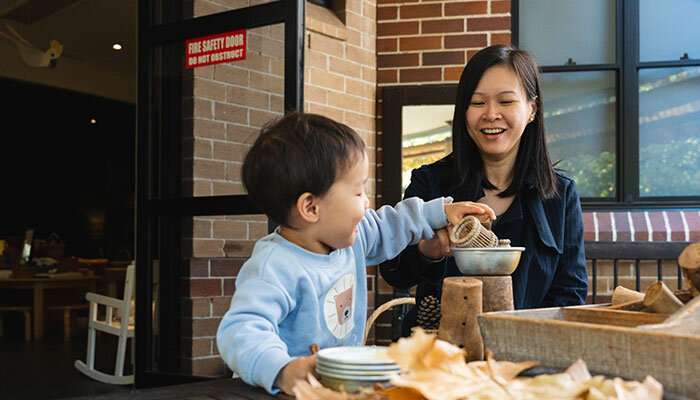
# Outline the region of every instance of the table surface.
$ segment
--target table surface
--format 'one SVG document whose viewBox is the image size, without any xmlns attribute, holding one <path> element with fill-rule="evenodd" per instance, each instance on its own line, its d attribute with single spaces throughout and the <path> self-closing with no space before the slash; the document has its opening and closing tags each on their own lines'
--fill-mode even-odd
<svg viewBox="0 0 700 400">
<path fill-rule="evenodd" d="M 135 389 L 128 392 L 122 392 L 98 396 L 78 397 L 70 400 L 86 400 L 90 399 L 99 400 L 269 400 L 273 399 L 286 400 L 290 400 L 294 398 L 285 395 L 271 396 L 262 389 L 250 386 L 246 384 L 239 379 L 217 379 L 201 382 L 147 389 Z"/>
</svg>

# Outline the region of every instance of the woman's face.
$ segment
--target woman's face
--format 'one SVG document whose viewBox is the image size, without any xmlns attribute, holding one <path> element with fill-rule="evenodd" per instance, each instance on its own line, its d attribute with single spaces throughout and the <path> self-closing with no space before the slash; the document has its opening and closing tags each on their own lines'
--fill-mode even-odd
<svg viewBox="0 0 700 400">
<path fill-rule="evenodd" d="M 467 131 L 477 145 L 484 158 L 495 160 L 510 158 L 515 159 L 520 141 L 525 128 L 530 121 L 536 110 L 535 100 L 528 100 L 520 79 L 512 69 L 505 65 L 496 65 L 486 70 L 478 84 L 472 97 L 469 101 L 466 113 Z"/>
</svg>

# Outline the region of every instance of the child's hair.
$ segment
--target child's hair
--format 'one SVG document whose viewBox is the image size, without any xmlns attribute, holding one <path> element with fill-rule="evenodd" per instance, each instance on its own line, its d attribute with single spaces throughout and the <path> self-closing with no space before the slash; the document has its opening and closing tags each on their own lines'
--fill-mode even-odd
<svg viewBox="0 0 700 400">
<path fill-rule="evenodd" d="M 359 159 L 365 156 L 365 144 L 358 134 L 350 127 L 320 115 L 292 112 L 280 119 L 269 123 L 263 127 L 260 134 L 247 154 L 242 167 L 242 177 L 243 183 L 251 199 L 272 221 L 281 225 L 288 225 L 289 212 L 301 194 L 308 192 L 316 196 L 323 196 L 330 188 L 337 178 L 347 171 Z"/>
</svg>

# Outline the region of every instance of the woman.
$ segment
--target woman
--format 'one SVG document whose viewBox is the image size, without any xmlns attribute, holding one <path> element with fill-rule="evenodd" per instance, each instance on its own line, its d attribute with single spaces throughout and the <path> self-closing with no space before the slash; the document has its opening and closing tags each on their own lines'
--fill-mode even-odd
<svg viewBox="0 0 700 400">
<path fill-rule="evenodd" d="M 583 240 L 582 212 L 574 181 L 555 171 L 549 157 L 545 140 L 539 79 L 536 62 L 525 52 L 508 46 L 498 45 L 485 48 L 474 55 L 466 66 L 460 78 L 453 121 L 453 152 L 445 158 L 412 171 L 411 182 L 405 192 L 405 197 L 417 196 L 425 200 L 441 196 L 451 196 L 457 201 L 473 201 L 486 204 L 496 212 L 497 217 L 491 228 L 498 237 L 511 240 L 511 246 L 525 246 L 518 267 L 512 275 L 514 303 L 516 309 L 583 304 L 587 294 L 587 276 Z M 439 299 L 443 277 L 461 275 L 449 253 L 449 237 L 443 230 L 430 240 L 424 240 L 408 248 L 398 257 L 382 266 L 379 271 L 387 282 L 398 288 L 408 288 L 417 284 L 417 305 L 428 295 Z M 405 336 L 409 327 L 415 325 L 415 310 L 406 317 L 403 331 Z"/>
</svg>

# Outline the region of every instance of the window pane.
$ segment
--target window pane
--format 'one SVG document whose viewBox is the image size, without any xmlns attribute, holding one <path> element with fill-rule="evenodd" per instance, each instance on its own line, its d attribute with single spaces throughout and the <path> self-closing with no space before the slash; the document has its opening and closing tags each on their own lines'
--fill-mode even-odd
<svg viewBox="0 0 700 400">
<path fill-rule="evenodd" d="M 700 196 L 700 66 L 686 68 L 648 69 L 640 71 L 639 79 L 640 83 L 639 117 L 640 131 L 640 196 Z"/>
<path fill-rule="evenodd" d="M 534 54 L 540 65 L 563 65 L 570 58 L 578 64 L 607 64 L 615 62 L 615 0 L 589 0 L 585 1 L 569 0 L 528 0 L 520 2 L 519 17 L 519 47 Z"/>
<path fill-rule="evenodd" d="M 576 180 L 580 197 L 613 198 L 616 192 L 615 183 L 615 137 L 616 107 L 615 72 L 601 71 L 599 72 L 549 73 L 543 75 L 543 102 L 547 142 L 551 158 L 554 162 L 560 161 L 557 167 Z"/>
<path fill-rule="evenodd" d="M 412 170 L 426 164 L 434 162 L 448 155 L 452 149 L 451 132 L 452 120 L 454 112 L 454 105 L 419 105 L 415 106 L 402 106 L 402 194 L 410 182 Z"/>
<path fill-rule="evenodd" d="M 640 61 L 679 60 L 684 53 L 688 54 L 689 58 L 700 59 L 700 26 L 697 22 L 697 18 L 700 14 L 700 2 L 696 0 L 673 0 L 673 7 L 667 3 L 656 0 L 640 0 Z M 696 16 L 696 18 L 689 18 L 689 16 Z"/>
</svg>

